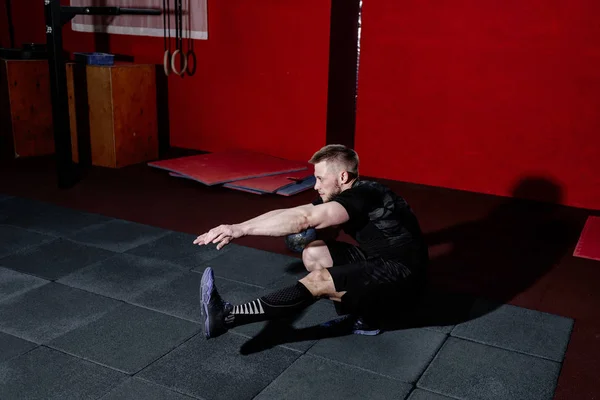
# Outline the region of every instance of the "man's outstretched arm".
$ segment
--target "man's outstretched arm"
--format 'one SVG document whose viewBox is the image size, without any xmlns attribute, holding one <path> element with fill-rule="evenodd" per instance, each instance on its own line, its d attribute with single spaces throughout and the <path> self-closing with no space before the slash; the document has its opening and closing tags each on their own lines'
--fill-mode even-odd
<svg viewBox="0 0 600 400">
<path fill-rule="evenodd" d="M 239 224 L 231 225 L 221 225 L 201 235 L 195 240 L 194 244 L 203 245 L 216 242 L 218 250 L 234 239 L 247 235 L 262 236 L 282 236 L 303 231 L 311 227 L 321 229 L 342 224 L 347 221 L 349 217 L 344 207 L 335 201 L 315 206 L 307 205 L 283 210 L 276 213 L 268 213 Z"/>
</svg>

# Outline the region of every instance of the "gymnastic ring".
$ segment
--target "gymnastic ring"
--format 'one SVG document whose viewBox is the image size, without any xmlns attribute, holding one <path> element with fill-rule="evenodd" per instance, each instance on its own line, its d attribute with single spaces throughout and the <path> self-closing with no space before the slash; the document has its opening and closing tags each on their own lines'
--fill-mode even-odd
<svg viewBox="0 0 600 400">
<path fill-rule="evenodd" d="M 186 67 L 186 71 L 190 77 L 191 76 L 194 75 L 196 71 L 197 63 L 197 59 L 194 51 L 188 51 L 186 57 L 186 63 L 187 61 Z M 194 64 L 193 70 L 191 70 L 188 68 L 190 64 L 189 62 L 189 58 L 191 54 L 193 61 L 193 66 Z"/>
<path fill-rule="evenodd" d="M 170 72 L 169 65 L 170 52 L 169 50 L 165 50 L 164 56 L 163 59 L 163 65 L 164 71 L 166 76 L 169 76 Z"/>
<path fill-rule="evenodd" d="M 171 59 L 171 67 L 174 73 L 180 76 L 184 73 L 187 68 L 187 59 L 184 57 L 182 58 L 183 62 L 183 66 L 180 71 L 177 70 L 175 66 L 175 56 L 181 51 L 178 49 L 172 54 Z"/>
</svg>

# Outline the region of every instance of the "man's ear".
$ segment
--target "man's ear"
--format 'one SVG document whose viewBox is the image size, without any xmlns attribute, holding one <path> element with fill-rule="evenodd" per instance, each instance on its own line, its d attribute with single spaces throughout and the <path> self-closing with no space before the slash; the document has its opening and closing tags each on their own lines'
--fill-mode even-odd
<svg viewBox="0 0 600 400">
<path fill-rule="evenodd" d="M 348 182 L 349 178 L 348 172 L 346 171 L 342 171 L 341 174 L 341 178 L 342 184 L 344 184 Z"/>
</svg>

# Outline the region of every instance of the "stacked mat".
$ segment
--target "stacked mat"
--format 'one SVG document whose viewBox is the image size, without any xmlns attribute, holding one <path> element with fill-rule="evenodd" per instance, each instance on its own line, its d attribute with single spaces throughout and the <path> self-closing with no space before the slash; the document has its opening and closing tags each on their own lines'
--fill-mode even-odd
<svg viewBox="0 0 600 400">
<path fill-rule="evenodd" d="M 260 153 L 243 150 L 230 150 L 226 151 L 157 161 L 147 163 L 151 167 L 166 170 L 174 177 L 193 180 L 209 186 L 220 185 L 229 188 L 257 194 L 273 194 L 289 196 L 305 191 L 313 187 L 315 183 L 314 170 L 313 166 L 306 162 L 292 161 Z"/>
<path fill-rule="evenodd" d="M 573 254 L 576 257 L 585 258 L 600 261 L 600 217 L 590 216 L 586 221 L 585 225 L 579 239 Z"/>
</svg>

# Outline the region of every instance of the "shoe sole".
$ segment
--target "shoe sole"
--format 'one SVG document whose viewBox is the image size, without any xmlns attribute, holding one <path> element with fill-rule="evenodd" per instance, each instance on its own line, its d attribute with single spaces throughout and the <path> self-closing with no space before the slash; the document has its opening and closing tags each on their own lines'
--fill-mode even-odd
<svg viewBox="0 0 600 400">
<path fill-rule="evenodd" d="M 210 338 L 210 321 L 208 309 L 208 304 L 210 303 L 211 295 L 213 288 L 214 284 L 214 280 L 212 274 L 212 269 L 208 268 L 204 271 L 201 282 L 201 308 L 202 316 L 204 320 L 204 332 L 206 338 Z"/>
<path fill-rule="evenodd" d="M 379 334 L 380 332 L 380 330 L 353 330 L 353 334 L 371 336 L 375 336 Z"/>
<path fill-rule="evenodd" d="M 327 328 L 335 327 L 336 325 L 340 325 L 351 317 L 347 315 L 321 324 L 322 327 Z M 375 336 L 381 333 L 380 329 L 367 330 L 357 329 L 352 329 L 352 334 L 370 336 Z"/>
</svg>

